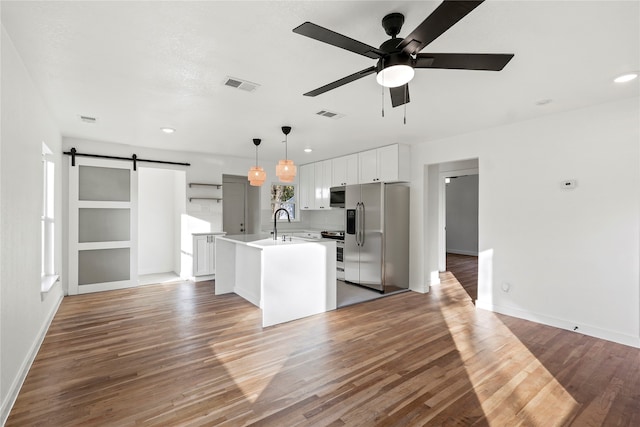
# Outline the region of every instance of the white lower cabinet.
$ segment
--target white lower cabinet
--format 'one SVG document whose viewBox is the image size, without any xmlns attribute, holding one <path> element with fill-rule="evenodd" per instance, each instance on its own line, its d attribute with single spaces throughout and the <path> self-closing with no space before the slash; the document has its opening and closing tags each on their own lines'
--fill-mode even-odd
<svg viewBox="0 0 640 427">
<path fill-rule="evenodd" d="M 197 234 L 193 236 L 193 277 L 215 275 L 215 234 Z"/>
</svg>

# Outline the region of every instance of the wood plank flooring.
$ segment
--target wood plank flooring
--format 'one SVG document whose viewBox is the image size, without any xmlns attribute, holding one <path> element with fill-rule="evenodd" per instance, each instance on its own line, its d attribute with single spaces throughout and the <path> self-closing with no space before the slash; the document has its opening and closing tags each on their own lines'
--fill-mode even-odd
<svg viewBox="0 0 640 427">
<path fill-rule="evenodd" d="M 640 350 L 573 333 L 475 309 L 470 298 L 453 274 L 446 272 L 430 294 L 402 293 L 272 327 L 262 329 L 259 310 L 234 294 L 214 296 L 212 282 L 165 284 L 65 298 L 54 320 L 8 420 L 7 426 L 245 426 L 464 426 L 640 426 Z"/>
<path fill-rule="evenodd" d="M 478 269 L 478 256 L 472 256 L 448 253 L 446 255 L 446 268 L 457 280 L 470 297 L 475 304 L 478 293 L 477 283 Z"/>
</svg>

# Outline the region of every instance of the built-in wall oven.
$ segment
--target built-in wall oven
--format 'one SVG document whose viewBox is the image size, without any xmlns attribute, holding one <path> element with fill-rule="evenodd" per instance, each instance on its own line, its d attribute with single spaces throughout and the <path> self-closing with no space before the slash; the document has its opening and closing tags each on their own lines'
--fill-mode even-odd
<svg viewBox="0 0 640 427">
<path fill-rule="evenodd" d="M 320 233 L 322 237 L 331 239 L 336 240 L 336 278 L 339 280 L 345 280 L 344 257 L 344 249 L 345 245 L 344 238 L 344 231 L 324 231 Z"/>
</svg>

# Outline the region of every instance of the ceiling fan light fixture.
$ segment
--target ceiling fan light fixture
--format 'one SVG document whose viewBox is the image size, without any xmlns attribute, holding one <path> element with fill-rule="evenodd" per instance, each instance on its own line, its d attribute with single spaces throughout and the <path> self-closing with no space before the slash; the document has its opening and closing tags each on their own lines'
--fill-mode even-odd
<svg viewBox="0 0 640 427">
<path fill-rule="evenodd" d="M 402 86 L 412 80 L 415 74 L 415 70 L 409 65 L 399 64 L 386 67 L 381 70 L 377 73 L 376 79 L 379 84 L 385 87 L 389 87 L 390 88 Z"/>
</svg>

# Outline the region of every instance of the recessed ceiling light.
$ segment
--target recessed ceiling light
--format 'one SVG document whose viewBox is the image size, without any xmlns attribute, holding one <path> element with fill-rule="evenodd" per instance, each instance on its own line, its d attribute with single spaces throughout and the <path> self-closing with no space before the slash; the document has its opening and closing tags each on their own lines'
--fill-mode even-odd
<svg viewBox="0 0 640 427">
<path fill-rule="evenodd" d="M 164 133 L 171 134 L 175 132 L 175 129 L 173 128 L 166 127 L 162 127 L 161 129 Z"/>
<path fill-rule="evenodd" d="M 311 148 L 306 148 L 305 147 L 304 152 L 309 153 L 313 151 Z"/>
<path fill-rule="evenodd" d="M 632 80 L 633 80 L 638 77 L 638 73 L 626 73 L 628 74 L 621 75 L 615 78 L 613 82 L 620 83 L 628 82 Z"/>
</svg>

